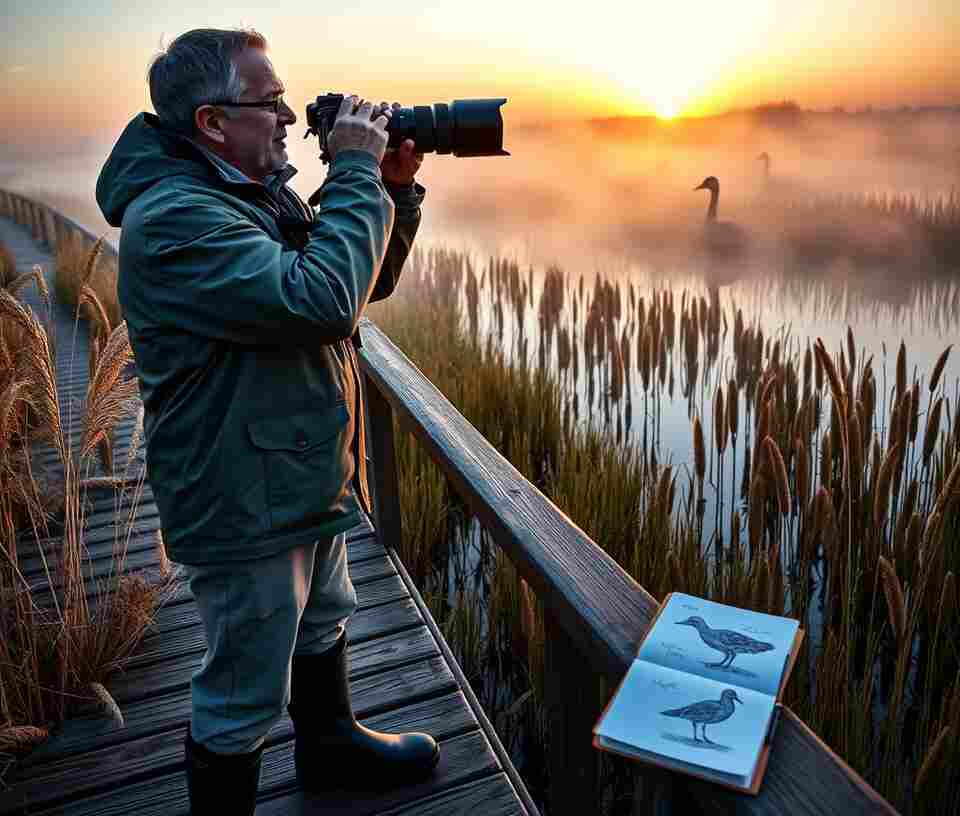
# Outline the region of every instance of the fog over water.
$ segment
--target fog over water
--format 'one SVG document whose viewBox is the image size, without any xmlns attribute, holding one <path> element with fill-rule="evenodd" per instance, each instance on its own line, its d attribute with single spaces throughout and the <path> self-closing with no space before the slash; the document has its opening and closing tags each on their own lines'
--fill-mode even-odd
<svg viewBox="0 0 960 816">
<path fill-rule="evenodd" d="M 953 229 L 960 215 L 960 110 L 859 114 L 803 113 L 789 107 L 696 120 L 625 119 L 511 128 L 509 104 L 504 108 L 507 158 L 460 159 L 427 155 L 420 177 L 428 189 L 419 246 L 440 245 L 469 252 L 480 269 L 493 254 L 516 260 L 526 280 L 532 271 L 534 307 L 525 316 L 527 334 L 535 337 L 542 273 L 553 264 L 563 270 L 572 289 L 582 275 L 591 289 L 596 275 L 634 287 L 638 298 L 665 287 L 692 297 L 716 297 L 730 325 L 739 307 L 746 325 L 756 325 L 798 353 L 818 336 L 836 351 L 850 326 L 879 369 L 892 366 L 901 339 L 910 351 L 910 366 L 928 373 L 937 355 L 957 337 L 958 296 L 956 272 L 937 260 L 922 229 L 862 206 L 838 212 L 810 203 L 829 195 L 897 194 L 915 197 L 921 203 L 953 196 Z M 112 139 L 59 154 L 0 158 L 0 186 L 40 198 L 114 241 L 119 231 L 106 227 L 92 197 L 96 176 L 110 148 Z M 690 415 L 701 414 L 709 429 L 710 401 L 717 383 L 729 377 L 730 335 L 725 336 L 714 364 L 702 370 L 696 398 L 662 395 L 661 444 L 676 462 L 690 461 Z M 720 179 L 719 218 L 736 222 L 748 235 L 745 252 L 720 262 L 701 245 L 709 192 L 692 190 L 709 175 Z M 316 156 L 316 143 L 300 141 L 301 122 L 290 128 L 290 161 L 300 169 L 292 184 L 305 198 L 321 183 L 326 171 Z M 952 383 L 959 370 L 951 359 L 944 376 Z M 643 426 L 634 396 L 632 429 Z M 761 151 L 770 155 L 770 176 L 765 175 Z M 514 342 L 508 325 L 503 343 Z M 480 321 L 491 326 L 489 309 Z"/>
</svg>

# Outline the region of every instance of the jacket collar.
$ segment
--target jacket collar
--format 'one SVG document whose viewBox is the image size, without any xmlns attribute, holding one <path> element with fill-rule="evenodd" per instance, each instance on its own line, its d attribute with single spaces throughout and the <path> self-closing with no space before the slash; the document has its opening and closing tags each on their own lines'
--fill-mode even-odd
<svg viewBox="0 0 960 816">
<path fill-rule="evenodd" d="M 161 125 L 158 117 L 153 114 L 145 113 L 144 118 L 149 124 L 161 130 L 170 137 L 192 148 L 203 159 L 208 163 L 223 182 L 233 185 L 255 185 L 259 187 L 265 187 L 274 198 L 278 197 L 280 188 L 288 182 L 298 171 L 294 166 L 288 163 L 278 171 L 268 176 L 264 183 L 253 180 L 239 169 L 191 138 L 168 130 Z"/>
</svg>

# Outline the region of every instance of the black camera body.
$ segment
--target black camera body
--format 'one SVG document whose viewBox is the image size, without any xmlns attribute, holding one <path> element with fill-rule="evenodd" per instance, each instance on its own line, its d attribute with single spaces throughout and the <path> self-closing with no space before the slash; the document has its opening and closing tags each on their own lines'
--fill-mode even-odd
<svg viewBox="0 0 960 816">
<path fill-rule="evenodd" d="M 503 148 L 503 122 L 500 108 L 507 99 L 485 99 L 455 100 L 449 106 L 445 103 L 396 109 L 387 125 L 388 148 L 396 148 L 407 139 L 414 139 L 418 153 L 452 154 L 459 157 L 500 156 L 510 155 Z M 306 108 L 307 131 L 304 138 L 315 134 L 320 139 L 321 157 L 325 164 L 330 159 L 326 142 L 344 98 L 342 94 L 325 94 L 316 98 L 316 102 L 308 104 Z"/>
</svg>

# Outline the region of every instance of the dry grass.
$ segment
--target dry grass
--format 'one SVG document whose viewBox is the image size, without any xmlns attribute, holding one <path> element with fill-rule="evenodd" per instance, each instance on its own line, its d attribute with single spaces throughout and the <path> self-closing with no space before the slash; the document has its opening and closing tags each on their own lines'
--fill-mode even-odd
<svg viewBox="0 0 960 816">
<path fill-rule="evenodd" d="M 56 383 L 56 369 L 48 331 L 34 313 L 6 289 L 0 291 L 0 336 L 6 339 L 5 353 L 13 365 L 0 368 L 0 592 L 0 738 L 0 751 L 16 755 L 28 749 L 84 702 L 106 693 L 101 684 L 118 669 L 139 641 L 170 586 L 170 572 L 158 578 L 126 572 L 124 562 L 134 514 L 119 517 L 120 506 L 135 507 L 143 490 L 144 472 L 124 472 L 117 475 L 115 498 L 118 516 L 110 576 L 93 586 L 83 580 L 88 557 L 84 537 L 87 491 L 103 487 L 91 478 L 92 456 L 117 419 L 133 407 L 134 383 L 122 374 L 124 363 L 132 357 L 123 323 L 110 333 L 98 356 L 86 398 L 82 447 L 75 457 L 67 442 L 69 428 L 63 427 Z M 33 469 L 32 446 L 44 440 L 58 452 L 62 471 L 58 480 L 45 483 Z M 24 556 L 43 555 L 44 579 L 26 579 L 20 565 Z M 85 274 L 92 277 L 95 258 L 88 252 Z M 47 491 L 59 484 L 53 509 Z"/>
</svg>

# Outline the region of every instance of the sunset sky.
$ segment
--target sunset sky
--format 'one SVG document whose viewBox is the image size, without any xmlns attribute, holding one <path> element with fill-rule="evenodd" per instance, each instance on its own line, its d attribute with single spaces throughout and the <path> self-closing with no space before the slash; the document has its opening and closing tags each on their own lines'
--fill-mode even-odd
<svg viewBox="0 0 960 816">
<path fill-rule="evenodd" d="M 325 10 L 334 4 L 296 1 L 279 4 L 193 2 L 182 10 L 147 0 L 30 1 L 13 4 L 5 0 L 5 46 L 0 57 L 0 148 L 114 136 L 134 113 L 150 108 L 145 76 L 150 59 L 164 43 L 192 27 L 255 27 L 267 36 L 272 58 L 298 113 L 312 96 L 327 90 L 355 92 L 374 98 L 421 104 L 463 97 L 509 96 L 509 121 L 519 123 L 544 118 L 645 114 L 698 115 L 791 97 L 807 108 L 916 105 L 960 103 L 960 4 L 953 0 L 814 0 L 804 3 L 771 0 L 632 2 L 601 0 L 567 6 L 555 2 L 500 0 L 472 3 L 397 4 L 373 0 L 353 0 L 342 14 Z"/>
</svg>

